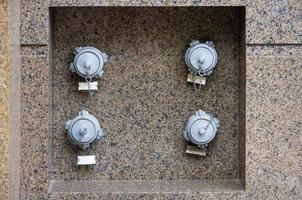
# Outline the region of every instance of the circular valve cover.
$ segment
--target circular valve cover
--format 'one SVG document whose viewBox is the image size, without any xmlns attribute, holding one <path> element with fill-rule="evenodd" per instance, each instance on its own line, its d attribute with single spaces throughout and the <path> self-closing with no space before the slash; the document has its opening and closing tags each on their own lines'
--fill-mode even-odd
<svg viewBox="0 0 302 200">
<path fill-rule="evenodd" d="M 187 124 L 185 133 L 184 134 L 185 139 L 199 146 L 206 145 L 212 141 L 216 135 L 219 125 L 219 121 L 218 119 L 213 117 L 205 112 L 201 110 L 200 110 L 196 112 L 196 115 L 191 116 Z"/>
<path fill-rule="evenodd" d="M 80 142 L 78 143 L 83 143 L 92 142 L 95 138 L 97 131 L 95 126 L 92 121 L 91 121 L 87 119 L 78 119 L 80 120 L 75 121 L 72 126 L 71 129 L 71 135 L 73 138 L 73 140 Z"/>
<path fill-rule="evenodd" d="M 81 77 L 85 78 L 89 78 L 102 77 L 103 73 L 103 67 L 104 65 L 107 61 L 107 55 L 103 53 L 99 50 L 97 48 L 91 47 L 87 46 L 89 47 L 82 47 L 76 48 L 75 53 L 75 55 L 73 63 L 71 63 L 71 70 L 76 73 Z"/>
<path fill-rule="evenodd" d="M 104 134 L 97 119 L 86 111 L 82 110 L 79 114 L 78 116 L 73 119 L 68 121 L 66 124 L 66 128 L 68 131 L 68 136 L 71 142 L 85 149 L 85 148 L 89 147 L 90 144 L 96 140 L 100 139 Z"/>
<path fill-rule="evenodd" d="M 185 55 L 185 61 L 187 66 L 192 73 L 195 73 L 200 74 L 204 76 L 209 76 L 213 71 L 217 63 L 217 53 L 214 47 L 213 42 L 208 41 L 205 43 L 199 43 L 199 41 L 193 41 L 190 45 L 190 46 Z"/>
</svg>

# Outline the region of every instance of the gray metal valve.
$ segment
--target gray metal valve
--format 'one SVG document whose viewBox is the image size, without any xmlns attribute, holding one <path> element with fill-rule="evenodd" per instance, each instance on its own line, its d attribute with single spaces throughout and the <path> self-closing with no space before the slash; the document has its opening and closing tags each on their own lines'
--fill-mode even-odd
<svg viewBox="0 0 302 200">
<path fill-rule="evenodd" d="M 194 75 L 205 76 L 209 76 L 213 71 L 217 63 L 218 58 L 217 53 L 214 47 L 214 45 L 212 41 L 206 41 L 205 43 L 201 43 L 197 40 L 195 40 L 190 43 L 190 46 L 186 52 L 185 57 L 185 61 L 188 68 L 190 72 Z"/>
<path fill-rule="evenodd" d="M 84 110 L 80 111 L 78 116 L 71 120 L 68 120 L 65 127 L 68 131 L 68 137 L 72 143 L 84 149 L 88 148 L 91 143 L 97 140 L 99 140 L 104 136 L 104 132 L 101 128 L 100 124 L 96 118 L 92 115 L 88 113 L 88 111 Z"/>
<path fill-rule="evenodd" d="M 213 140 L 216 135 L 218 131 L 219 125 L 219 120 L 216 118 L 205 112 L 201 110 L 198 110 L 195 115 L 191 116 L 188 121 L 186 126 L 186 130 L 184 131 L 184 135 L 183 135 L 185 139 L 186 140 L 196 145 L 201 148 L 203 148 L 207 147 L 209 143 Z"/>
<path fill-rule="evenodd" d="M 72 72 L 76 73 L 81 77 L 90 80 L 94 78 L 99 78 L 103 76 L 104 70 L 103 72 L 103 67 L 104 65 L 107 61 L 108 56 L 104 53 L 103 53 L 98 49 L 94 47 L 88 46 L 86 47 L 77 47 L 74 52 L 75 56 L 73 61 L 70 65 L 70 68 Z"/>
</svg>

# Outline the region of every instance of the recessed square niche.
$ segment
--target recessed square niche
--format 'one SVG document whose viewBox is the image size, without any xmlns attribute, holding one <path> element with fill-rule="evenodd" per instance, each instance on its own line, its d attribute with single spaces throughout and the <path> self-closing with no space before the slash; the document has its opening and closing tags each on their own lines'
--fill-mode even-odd
<svg viewBox="0 0 302 200">
<path fill-rule="evenodd" d="M 65 7 L 50 9 L 50 92 L 50 111 L 51 115 L 50 128 L 49 172 L 51 179 L 48 192 L 142 192 L 231 191 L 244 189 L 245 165 L 245 65 L 245 7 Z M 108 54 L 110 58 L 104 69 L 104 77 L 98 80 L 99 89 L 93 97 L 84 92 L 77 91 L 77 83 L 82 80 L 69 71 L 69 65 L 73 60 L 73 50 L 80 46 L 93 46 Z M 186 143 L 182 136 L 187 120 L 197 109 L 202 109 L 220 118 L 221 126 L 217 136 L 208 148 L 208 156 L 204 157 L 191 156 L 185 153 Z M 208 79 L 207 85 L 196 91 L 186 80 L 188 71 L 184 61 L 185 52 L 191 40 L 213 41 L 218 54 L 218 64 L 214 72 Z M 106 134 L 105 138 L 84 151 L 70 144 L 64 125 L 67 120 L 76 116 L 81 109 L 85 109 L 98 118 Z M 89 167 L 76 167 L 77 155 L 96 155 L 97 165 Z"/>
</svg>

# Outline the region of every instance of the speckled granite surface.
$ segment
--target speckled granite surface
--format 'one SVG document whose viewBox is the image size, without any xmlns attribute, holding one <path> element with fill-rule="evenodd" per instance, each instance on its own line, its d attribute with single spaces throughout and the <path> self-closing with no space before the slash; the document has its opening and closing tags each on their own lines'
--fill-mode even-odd
<svg viewBox="0 0 302 200">
<path fill-rule="evenodd" d="M 47 132 L 48 128 L 48 68 L 47 57 L 43 55 L 26 55 L 22 50 L 22 66 L 21 73 L 22 82 L 21 89 L 22 93 L 21 98 L 21 153 L 21 191 L 38 192 L 43 192 L 45 187 L 47 187 L 47 168 L 46 168 L 48 157 L 47 159 L 48 150 L 47 152 L 48 136 Z"/>
<path fill-rule="evenodd" d="M 246 0 L 246 12 L 247 19 L 246 23 L 247 31 L 247 43 L 251 43 L 260 44 L 264 43 L 277 44 L 298 44 L 302 42 L 302 17 L 301 0 L 257 0 Z"/>
<path fill-rule="evenodd" d="M 188 179 L 196 180 L 208 178 L 215 179 L 234 179 L 239 177 L 238 143 L 239 139 L 239 40 L 239 22 L 237 9 L 171 8 L 123 8 L 77 9 L 59 9 L 54 11 L 53 82 L 53 160 L 54 174 L 53 179 L 71 180 L 75 179 L 114 180 L 158 179 L 171 180 Z M 74 164 L 76 149 L 69 144 L 63 124 L 70 118 L 76 116 L 81 109 L 86 109 L 99 118 L 106 134 L 105 140 L 95 145 L 88 153 L 97 155 L 97 165 L 91 170 L 80 170 Z M 97 47 L 111 56 L 110 63 L 105 66 L 105 74 L 99 83 L 100 91 L 93 97 L 77 92 L 77 81 L 81 80 L 69 71 L 69 63 L 73 58 L 72 52 L 74 48 L 84 44 Z M 184 54 L 192 38 L 210 38 L 215 42 L 219 57 L 219 63 L 215 72 L 209 79 L 206 87 L 199 91 L 194 91 L 192 85 L 186 82 L 187 69 L 184 60 Z M 222 126 L 216 139 L 209 147 L 209 155 L 205 158 L 196 158 L 185 154 L 186 144 L 182 138 L 182 133 L 189 117 L 199 109 L 203 109 L 219 118 Z M 211 21 L 220 21 L 212 26 Z M 213 13 L 222 13 L 218 17 Z"/>
<path fill-rule="evenodd" d="M 247 24 L 246 23 L 247 33 L 247 43 L 256 44 L 266 43 L 283 44 L 296 44 L 302 42 L 302 32 L 301 28 L 302 24 L 301 4 L 300 0 L 283 0 L 279 1 L 271 0 L 233 0 L 229 1 L 225 0 L 213 0 L 209 1 L 201 0 L 151 0 L 147 1 L 143 0 L 87 0 L 83 1 L 65 0 L 49 0 L 45 1 L 39 0 L 32 0 L 30 1 L 22 0 L 22 9 L 21 44 L 47 44 L 48 38 L 48 6 L 130 6 L 246 6 Z"/>
<path fill-rule="evenodd" d="M 267 196 L 267 198 L 292 199 L 301 199 L 301 174 L 301 142 L 302 138 L 301 134 L 301 96 L 302 92 L 301 87 L 302 75 L 301 56 L 302 50 L 301 46 L 256 46 L 247 48 L 247 86 L 246 90 L 247 124 L 246 145 L 247 149 L 246 164 L 246 177 L 247 189 L 250 191 L 256 191 L 257 196 L 263 199 Z"/>
<path fill-rule="evenodd" d="M 8 150 L 9 140 L 8 142 L 9 134 L 9 89 L 10 73 L 8 51 L 9 53 L 9 6 L 8 1 L 1 1 L 0 6 L 0 114 L 1 112 L 0 119 L 0 178 L 1 183 L 0 188 L 0 193 L 3 198 L 7 199 L 8 197 L 9 184 L 8 169 Z"/>
<path fill-rule="evenodd" d="M 89 194 L 85 193 L 71 193 L 57 192 L 46 195 L 47 186 L 42 183 L 43 178 L 39 179 L 39 175 L 33 175 L 31 178 L 32 182 L 24 184 L 22 196 L 22 199 L 40 199 L 44 198 L 51 199 L 97 199 L 101 198 L 108 199 L 215 199 L 295 199 L 301 199 L 301 172 L 300 168 L 301 164 L 301 134 L 301 101 L 299 101 L 301 94 L 300 81 L 301 83 L 301 65 L 300 63 L 302 48 L 293 46 L 253 46 L 247 48 L 247 95 L 246 103 L 247 111 L 246 154 L 246 190 L 235 192 L 212 192 L 214 193 L 194 192 L 154 193 L 93 193 Z M 34 151 L 40 151 L 44 152 L 44 156 L 47 154 L 43 145 L 35 145 Z M 37 162 L 36 165 L 31 165 L 30 171 L 36 168 L 46 166 L 44 162 Z M 290 67 L 285 71 L 283 67 L 290 63 Z M 38 134 L 37 139 L 45 137 L 43 134 Z M 40 158 L 43 154 L 40 152 L 36 157 Z M 34 56 L 36 60 L 39 56 Z M 36 116 L 35 120 L 41 116 Z M 282 74 L 278 73 L 283 70 Z"/>
<path fill-rule="evenodd" d="M 49 180 L 48 167 L 54 164 L 48 157 L 50 153 L 48 144 L 49 140 L 47 130 L 49 126 L 47 109 L 48 101 L 48 70 L 47 47 L 42 44 L 48 44 L 48 29 L 46 20 L 48 16 L 47 9 L 47 3 L 35 0 L 30 3 L 23 1 L 23 19 L 21 31 L 22 37 L 23 70 L 24 90 L 22 97 L 22 116 L 30 118 L 24 118 L 22 137 L 22 160 L 21 164 L 22 172 L 21 199 L 252 199 L 302 199 L 301 172 L 301 164 L 302 160 L 301 149 L 302 138 L 301 134 L 301 82 L 302 72 L 301 61 L 302 49 L 300 45 L 281 45 L 284 44 L 301 43 L 301 23 L 299 12 L 301 5 L 294 1 L 268 1 L 264 4 L 260 2 L 254 5 L 250 3 L 253 1 L 242 2 L 232 1 L 232 3 L 216 1 L 210 2 L 211 5 L 247 5 L 247 20 L 246 95 L 246 149 L 245 190 L 231 191 L 200 192 L 192 191 L 145 193 L 132 192 L 118 193 L 114 192 L 86 193 L 55 192 L 47 195 Z M 113 1 L 111 5 L 150 5 L 149 3 L 134 1 Z M 48 5 L 78 5 L 77 1 L 52 1 Z M 95 1 L 85 1 L 85 5 L 94 5 Z M 100 5 L 108 5 L 107 1 L 100 1 Z M 262 45 L 248 45 L 252 43 L 259 43 Z M 202 2 L 198 5 L 206 5 L 206 2 Z M 192 1 L 188 5 L 195 5 Z M 27 73 L 26 69 L 33 69 Z M 27 44 L 40 44 L 31 46 Z M 158 5 L 168 2 L 160 2 Z M 266 15 L 266 9 L 270 11 Z M 176 1 L 177 5 L 182 4 Z"/>
</svg>

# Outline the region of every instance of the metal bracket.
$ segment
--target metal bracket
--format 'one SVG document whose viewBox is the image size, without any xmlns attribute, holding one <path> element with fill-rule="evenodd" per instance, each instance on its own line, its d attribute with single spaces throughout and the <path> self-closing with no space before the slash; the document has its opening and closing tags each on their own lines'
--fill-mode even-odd
<svg viewBox="0 0 302 200">
<path fill-rule="evenodd" d="M 205 157 L 207 155 L 206 148 L 199 148 L 198 146 L 188 145 L 187 146 L 186 153 L 188 154 L 200 156 Z"/>
<path fill-rule="evenodd" d="M 195 75 L 195 76 L 189 73 L 187 77 L 187 82 L 201 85 L 206 85 L 206 77 L 199 76 Z"/>
</svg>

